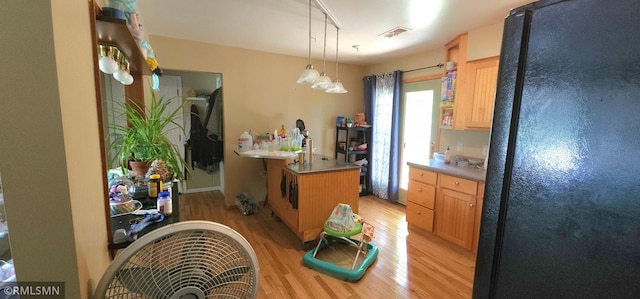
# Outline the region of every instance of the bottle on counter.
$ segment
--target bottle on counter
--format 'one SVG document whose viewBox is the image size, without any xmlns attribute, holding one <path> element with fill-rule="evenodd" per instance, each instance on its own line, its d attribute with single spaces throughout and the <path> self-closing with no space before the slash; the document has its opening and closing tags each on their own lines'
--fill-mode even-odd
<svg viewBox="0 0 640 299">
<path fill-rule="evenodd" d="M 253 149 L 253 146 L 252 135 L 246 131 L 244 131 L 240 136 L 238 140 L 238 146 L 239 152 L 244 152 Z"/>
<path fill-rule="evenodd" d="M 155 199 L 158 198 L 158 194 L 163 191 L 162 187 L 162 183 L 160 179 L 162 177 L 158 174 L 152 174 L 151 176 L 150 174 L 150 179 L 148 185 L 148 194 L 149 198 Z"/>
<path fill-rule="evenodd" d="M 311 165 L 313 160 L 313 140 L 310 138 L 312 137 L 307 137 L 306 142 L 306 154 L 307 164 Z"/>
<path fill-rule="evenodd" d="M 172 213 L 172 200 L 169 192 L 164 191 L 159 193 L 157 200 L 157 209 L 159 213 L 161 213 L 166 216 L 170 216 Z"/>
<path fill-rule="evenodd" d="M 447 148 L 444 153 L 445 155 L 445 163 L 448 164 L 449 164 L 451 159 L 451 155 L 449 146 L 447 146 Z"/>
</svg>

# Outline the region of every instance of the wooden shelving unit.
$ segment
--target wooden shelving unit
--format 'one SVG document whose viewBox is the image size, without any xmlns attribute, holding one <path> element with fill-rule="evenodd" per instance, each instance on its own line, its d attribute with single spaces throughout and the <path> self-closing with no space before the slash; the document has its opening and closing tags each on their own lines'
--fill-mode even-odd
<svg viewBox="0 0 640 299">
<path fill-rule="evenodd" d="M 127 58 L 130 64 L 130 73 L 133 75 L 152 75 L 151 71 L 147 65 L 146 60 L 139 47 L 128 28 L 125 20 L 99 15 L 96 15 L 96 31 L 98 43 L 107 45 L 116 46 Z"/>
<path fill-rule="evenodd" d="M 371 132 L 371 128 L 365 127 L 336 127 L 335 159 L 341 159 L 343 155 L 346 162 L 354 162 L 348 160 L 351 155 L 356 158 L 353 160 L 356 161 L 366 158 L 368 164 L 361 167 L 360 176 L 360 182 L 362 189 L 360 195 L 366 195 L 372 193 L 368 170 L 372 162 L 370 151 L 369 143 L 372 139 Z M 368 147 L 364 150 L 360 150 L 356 148 L 349 149 L 351 140 L 355 140 L 358 145 L 366 143 Z M 345 142 L 345 146 L 341 147 L 339 142 Z M 341 136 L 340 132 L 344 132 L 344 137 Z"/>
</svg>

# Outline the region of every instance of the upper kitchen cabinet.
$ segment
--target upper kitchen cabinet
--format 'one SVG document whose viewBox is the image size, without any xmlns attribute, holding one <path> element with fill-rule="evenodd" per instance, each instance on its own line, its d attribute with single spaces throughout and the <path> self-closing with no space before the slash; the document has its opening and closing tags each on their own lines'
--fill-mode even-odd
<svg viewBox="0 0 640 299">
<path fill-rule="evenodd" d="M 468 41 L 468 34 L 465 33 L 457 37 L 445 45 L 446 69 L 442 81 L 440 113 L 439 125 L 440 129 L 467 130 L 490 130 L 496 91 L 499 56 L 485 58 L 467 61 Z"/>
<path fill-rule="evenodd" d="M 499 56 L 470 61 L 466 65 L 467 70 L 466 91 L 467 99 L 469 102 L 465 124 L 466 129 L 475 130 L 489 130 L 491 126 L 496 92 Z"/>
<path fill-rule="evenodd" d="M 446 63 L 445 72 L 443 75 L 441 93 L 440 117 L 439 122 L 440 128 L 445 129 L 453 129 L 460 130 L 464 129 L 464 96 L 465 76 L 467 63 L 466 59 L 467 43 L 467 33 L 460 35 L 445 45 L 445 55 Z"/>
</svg>

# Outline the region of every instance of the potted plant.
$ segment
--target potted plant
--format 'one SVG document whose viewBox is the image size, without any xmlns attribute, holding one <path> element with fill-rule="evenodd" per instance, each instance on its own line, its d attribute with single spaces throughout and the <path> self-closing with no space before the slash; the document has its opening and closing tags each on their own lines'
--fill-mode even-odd
<svg viewBox="0 0 640 299">
<path fill-rule="evenodd" d="M 354 119 L 352 118 L 346 118 L 345 121 L 347 127 L 352 127 L 354 123 Z"/>
<path fill-rule="evenodd" d="M 182 167 L 187 164 L 181 156 L 178 147 L 166 137 L 170 124 L 174 124 L 178 129 L 183 130 L 182 124 L 177 123 L 177 118 L 182 112 L 182 105 L 173 110 L 169 110 L 170 99 L 157 98 L 155 92 L 151 90 L 151 99 L 149 107 L 143 107 L 132 101 L 127 101 L 121 105 L 123 111 L 122 115 L 129 125 L 122 125 L 116 124 L 112 125 L 114 138 L 114 142 L 109 146 L 116 151 L 112 161 L 119 163 L 123 170 L 131 164 L 143 164 L 147 170 L 132 170 L 138 174 L 144 176 L 152 162 L 158 160 L 162 161 L 178 180 L 184 178 Z"/>
</svg>

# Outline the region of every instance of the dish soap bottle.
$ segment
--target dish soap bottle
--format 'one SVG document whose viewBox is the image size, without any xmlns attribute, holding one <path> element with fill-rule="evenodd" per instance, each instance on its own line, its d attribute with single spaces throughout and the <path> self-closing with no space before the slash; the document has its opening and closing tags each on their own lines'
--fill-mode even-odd
<svg viewBox="0 0 640 299">
<path fill-rule="evenodd" d="M 448 164 L 450 163 L 451 156 L 450 151 L 450 149 L 448 145 L 444 153 L 445 155 L 445 163 Z"/>
</svg>

